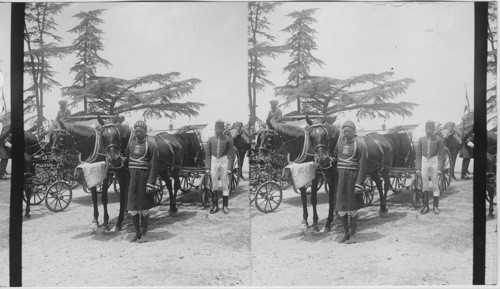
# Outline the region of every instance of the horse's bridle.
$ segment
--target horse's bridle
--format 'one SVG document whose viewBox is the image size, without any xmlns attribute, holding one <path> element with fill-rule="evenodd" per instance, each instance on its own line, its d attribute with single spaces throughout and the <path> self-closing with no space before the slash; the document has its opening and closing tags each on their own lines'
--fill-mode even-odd
<svg viewBox="0 0 500 289">
<path fill-rule="evenodd" d="M 119 169 L 123 167 L 124 165 L 124 157 L 121 151 L 121 147 L 117 144 L 111 143 L 104 149 L 104 153 L 108 167 L 108 168 L 115 169 Z M 112 148 L 116 148 L 118 152 L 118 159 L 120 159 L 120 165 L 117 167 L 113 166 L 108 155 L 108 151 Z M 106 129 L 111 128 L 117 131 L 119 142 L 121 139 L 121 135 L 117 125 L 113 123 L 111 124 L 106 124 L 101 127 L 100 133 L 100 137 L 102 138 L 102 134 Z"/>
<path fill-rule="evenodd" d="M 76 142 L 73 137 L 67 130 L 61 129 L 55 129 L 54 128 L 53 133 L 54 138 L 58 138 L 65 143 L 68 138 L 70 138 L 69 142 L 71 143 L 71 147 L 70 147 L 66 149 L 61 149 L 57 147 L 54 147 L 54 143 L 52 144 L 51 149 L 52 150 L 58 152 L 62 152 L 59 154 L 65 155 L 69 151 L 75 148 Z M 61 134 L 65 138 L 63 139 L 61 138 Z M 58 134 L 60 135 L 55 135 Z"/>
<path fill-rule="evenodd" d="M 268 138 L 267 139 L 279 137 L 283 144 L 283 141 L 278 133 L 273 130 L 268 129 L 264 129 L 259 133 L 259 137 L 257 138 L 261 138 L 264 133 L 269 134 L 264 138 Z M 264 147 L 262 147 L 260 143 L 257 143 L 259 152 L 261 150 L 265 152 L 267 152 L 272 156 L 275 154 L 278 149 L 278 148 L 273 149 L 269 149 Z M 271 145 L 271 147 L 275 147 L 273 146 Z"/>
<path fill-rule="evenodd" d="M 313 149 L 314 154 L 314 158 L 316 165 L 322 169 L 327 169 L 333 166 L 333 158 L 330 153 L 330 151 L 327 145 L 325 144 L 317 144 Z M 327 158 L 330 164 L 326 167 L 321 166 L 319 162 L 317 157 L 317 153 L 316 153 L 319 148 L 324 148 L 327 153 Z M 326 134 L 326 138 L 327 142 L 330 137 L 329 133 L 325 125 L 323 124 L 314 124 L 308 128 L 308 137 L 310 137 L 311 133 L 314 129 L 319 128 L 324 130 Z"/>
</svg>

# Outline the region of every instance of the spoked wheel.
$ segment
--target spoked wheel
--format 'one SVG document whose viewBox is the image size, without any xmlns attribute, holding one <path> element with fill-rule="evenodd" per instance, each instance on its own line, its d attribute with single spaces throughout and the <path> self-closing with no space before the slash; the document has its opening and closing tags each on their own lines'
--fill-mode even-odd
<svg viewBox="0 0 500 289">
<path fill-rule="evenodd" d="M 282 201 L 282 194 L 283 196 L 282 190 L 278 183 L 273 181 L 269 181 L 262 184 L 257 190 L 255 196 L 255 204 L 258 210 L 264 213 L 269 213 L 274 211 L 278 208 Z"/>
<path fill-rule="evenodd" d="M 183 193 L 187 193 L 191 190 L 194 179 L 194 175 L 193 177 L 192 174 L 189 173 L 182 177 L 181 183 L 181 187 L 180 189 Z"/>
<path fill-rule="evenodd" d="M 415 209 L 417 209 L 422 206 L 423 198 L 422 189 L 423 191 L 423 186 L 422 179 L 421 175 L 416 175 L 414 180 L 412 183 L 411 188 L 412 200 L 412 204 Z"/>
<path fill-rule="evenodd" d="M 451 178 L 451 173 L 450 164 L 451 156 L 450 152 L 447 147 L 446 149 L 445 147 L 445 158 L 444 167 L 442 172 L 438 177 L 438 187 L 441 195 L 445 193 L 448 188 L 450 184 Z"/>
<path fill-rule="evenodd" d="M 57 181 L 50 186 L 47 190 L 45 196 L 45 203 L 48 209 L 53 212 L 60 212 L 66 209 L 70 203 L 72 199 L 72 190 L 69 184 L 63 181 Z"/>
<path fill-rule="evenodd" d="M 204 208 L 209 208 L 212 204 L 212 183 L 210 175 L 204 174 L 202 178 L 201 185 L 201 203 Z"/>
<path fill-rule="evenodd" d="M 155 184 L 155 188 L 153 193 L 154 205 L 157 206 L 161 205 L 161 203 L 163 196 L 163 191 L 166 185 L 166 184 L 161 177 L 158 177 L 156 180 Z"/>
<path fill-rule="evenodd" d="M 31 190 L 30 206 L 31 205 L 38 205 L 42 203 L 45 199 L 45 186 L 38 186 L 31 184 L 25 184 L 24 186 L 23 195 L 23 199 L 25 203 L 27 203 L 26 190 Z"/>
<path fill-rule="evenodd" d="M 371 178 L 367 178 L 363 184 L 364 188 L 363 197 L 363 201 L 366 207 L 372 204 L 374 197 L 374 191 L 376 187 L 372 179 Z"/>
</svg>

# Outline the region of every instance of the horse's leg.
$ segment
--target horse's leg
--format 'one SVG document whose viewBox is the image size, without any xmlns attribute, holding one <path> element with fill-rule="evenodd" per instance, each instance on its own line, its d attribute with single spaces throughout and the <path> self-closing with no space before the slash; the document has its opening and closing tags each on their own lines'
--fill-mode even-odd
<svg viewBox="0 0 500 289">
<path fill-rule="evenodd" d="M 455 170 L 456 159 L 458 154 L 458 150 L 454 149 L 450 151 L 451 155 L 450 164 L 450 168 L 451 178 L 456 181 L 455 173 L 454 169 Z"/>
<path fill-rule="evenodd" d="M 94 218 L 92 222 L 93 226 L 94 224 L 96 228 L 99 226 L 98 217 L 99 215 L 97 201 L 98 203 L 97 196 L 97 191 L 95 186 L 91 188 L 90 187 L 92 199 L 94 212 Z"/>
<path fill-rule="evenodd" d="M 175 198 L 174 193 L 172 187 L 171 179 L 168 172 L 168 169 L 166 169 L 159 174 L 165 183 L 169 194 L 169 213 L 171 216 L 172 212 L 172 207 L 175 206 Z"/>
<path fill-rule="evenodd" d="M 378 174 L 378 170 L 373 171 L 375 172 L 370 173 L 370 176 L 375 183 L 378 191 L 379 193 L 380 205 L 379 216 L 383 216 L 386 211 L 386 202 L 384 198 L 384 196 L 382 184 L 381 179 L 380 179 Z"/>
<path fill-rule="evenodd" d="M 308 225 L 308 220 L 307 222 L 308 217 L 307 202 L 306 188 L 299 188 L 301 196 L 302 205 L 303 209 L 303 219 L 301 224 L 302 228 L 303 232 L 304 231 L 307 229 Z"/>
<path fill-rule="evenodd" d="M 127 172 L 123 169 L 122 169 L 118 171 L 116 176 L 119 183 L 120 191 L 119 197 L 120 199 L 120 203 L 119 214 L 118 219 L 115 225 L 114 231 L 118 231 L 122 230 L 122 225 L 124 218 L 124 214 L 126 206 L 128 190 L 127 185 Z"/>
<path fill-rule="evenodd" d="M 327 174 L 325 174 L 325 190 L 327 185 L 328 187 L 328 191 L 329 205 L 328 216 L 327 221 L 325 225 L 325 232 L 329 232 L 331 229 L 331 225 L 333 221 L 333 215 L 336 202 L 335 197 L 336 199 L 336 184 L 337 184 L 336 180 L 336 176 L 334 172 L 327 172 Z"/>
<path fill-rule="evenodd" d="M 318 221 L 317 206 L 317 199 L 318 183 L 318 179 L 316 178 L 314 179 L 313 180 L 311 186 L 311 202 L 313 210 L 313 227 L 314 231 L 318 231 L 318 227 L 317 225 Z"/>
<path fill-rule="evenodd" d="M 108 223 L 109 219 L 108 210 L 107 212 L 108 196 L 108 183 L 110 179 L 108 175 L 108 178 L 107 178 L 103 180 L 102 189 L 101 200 L 103 207 L 103 224 L 106 230 L 109 230 Z"/>
<path fill-rule="evenodd" d="M 487 185 L 487 193 L 489 196 L 489 212 L 488 216 L 491 218 L 494 218 L 494 201 L 495 193 L 493 187 L 489 185 Z"/>
<path fill-rule="evenodd" d="M 387 204 L 387 196 L 388 192 L 390 189 L 391 185 L 390 183 L 389 170 L 385 168 L 382 172 L 382 177 L 384 181 L 383 200 L 384 205 L 382 213 L 382 217 L 387 217 L 388 213 Z"/>
<path fill-rule="evenodd" d="M 180 178 L 179 175 L 180 171 L 178 168 L 174 168 L 172 171 L 172 177 L 174 181 L 174 188 L 173 193 L 174 197 L 172 201 L 171 199 L 171 209 L 170 207 L 173 216 L 177 215 L 178 211 L 178 209 L 176 203 L 177 193 L 181 186 L 180 182 Z"/>
<path fill-rule="evenodd" d="M 239 169 L 239 176 L 241 180 L 245 180 L 243 176 L 242 170 L 244 161 L 246 155 L 246 151 L 243 149 L 239 151 L 239 157 L 238 161 Z"/>
<path fill-rule="evenodd" d="M 30 185 L 25 185 L 25 193 L 27 202 L 26 203 L 25 215 L 25 219 L 30 219 L 30 201 L 32 194 L 32 189 Z"/>
</svg>

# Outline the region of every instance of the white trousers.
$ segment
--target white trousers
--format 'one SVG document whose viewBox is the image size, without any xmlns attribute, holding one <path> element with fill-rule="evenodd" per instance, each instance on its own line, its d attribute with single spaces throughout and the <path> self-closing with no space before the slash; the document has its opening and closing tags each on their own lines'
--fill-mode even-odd
<svg viewBox="0 0 500 289">
<path fill-rule="evenodd" d="M 433 192 L 433 196 L 439 197 L 440 193 L 438 187 L 438 156 L 436 156 L 429 158 L 422 156 L 422 171 L 423 191 L 428 191 Z"/>
<path fill-rule="evenodd" d="M 220 158 L 216 158 L 215 156 L 212 156 L 211 163 L 211 170 L 212 190 L 222 190 L 224 196 L 229 196 L 229 180 L 227 171 L 228 165 L 228 160 L 227 155 Z"/>
</svg>

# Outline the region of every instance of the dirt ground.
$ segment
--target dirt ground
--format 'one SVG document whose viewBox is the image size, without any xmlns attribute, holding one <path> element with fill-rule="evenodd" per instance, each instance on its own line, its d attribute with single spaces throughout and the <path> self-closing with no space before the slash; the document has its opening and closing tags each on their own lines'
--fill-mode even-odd
<svg viewBox="0 0 500 289">
<path fill-rule="evenodd" d="M 102 229 L 95 231 L 91 229 L 92 212 L 91 197 L 80 189 L 75 190 L 71 204 L 62 213 L 52 213 L 43 205 L 33 207 L 31 220 L 23 222 L 23 286 L 241 286 L 400 285 L 468 285 L 472 283 L 472 242 L 473 238 L 472 181 L 454 181 L 440 203 L 441 215 L 422 215 L 411 207 L 409 194 L 389 195 L 389 218 L 378 218 L 377 196 L 374 205 L 361 210 L 357 244 L 338 244 L 335 240 L 341 231 L 338 219 L 331 233 L 301 232 L 300 225 L 302 213 L 300 196 L 291 190 L 286 190 L 280 207 L 274 213 L 262 214 L 253 204 L 249 205 L 247 182 L 243 182 L 230 199 L 230 214 L 226 215 L 221 212 L 213 215 L 198 205 L 197 194 L 190 193 L 182 197 L 184 202 L 177 217 L 169 217 L 162 207 L 153 208 L 150 229 L 150 242 L 141 244 L 128 242 L 126 238 L 131 231 L 131 220 L 126 220 L 125 229 L 119 233 L 107 232 Z M 487 255 L 486 284 L 497 284 L 497 218 L 487 220 Z M 9 286 L 7 213 L 0 222 L 0 280 L 0 286 Z M 0 206 L 3 212 L 8 212 L 10 184 L 3 182 L 0 186 Z M 328 207 L 326 193 L 320 191 L 318 209 L 320 225 L 324 225 Z M 117 196 L 112 192 L 109 204 L 111 221 L 115 222 L 118 212 Z"/>
</svg>

